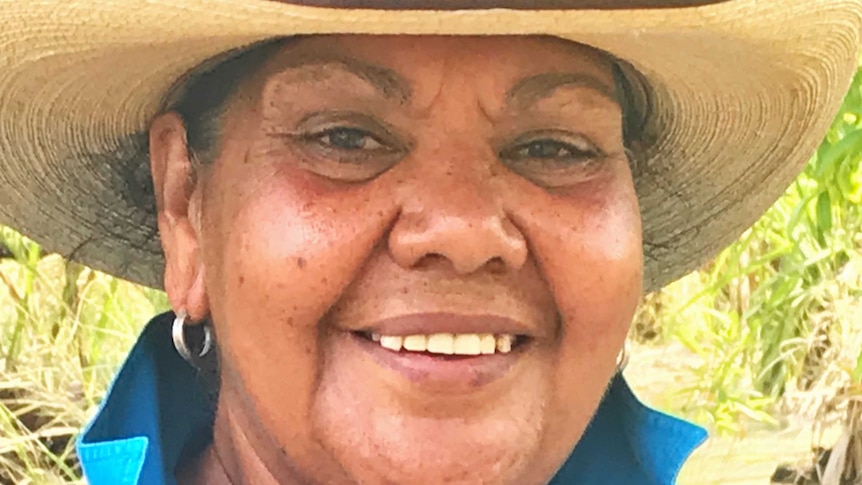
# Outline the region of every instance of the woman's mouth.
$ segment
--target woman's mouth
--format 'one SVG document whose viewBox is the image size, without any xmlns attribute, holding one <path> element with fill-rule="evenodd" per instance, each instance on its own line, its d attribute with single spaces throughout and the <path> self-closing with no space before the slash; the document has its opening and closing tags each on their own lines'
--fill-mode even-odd
<svg viewBox="0 0 862 485">
<path fill-rule="evenodd" d="M 508 354 L 517 345 L 523 344 L 529 337 L 521 335 L 506 334 L 476 333 L 453 334 L 449 333 L 438 333 L 426 335 L 417 334 L 404 336 L 398 335 L 385 335 L 369 332 L 357 332 L 358 336 L 377 343 L 382 347 L 394 352 L 424 353 L 443 356 L 467 356 L 490 355 L 497 353 Z"/>
<path fill-rule="evenodd" d="M 528 334 L 524 325 L 509 319 L 495 316 L 476 316 L 429 314 L 417 314 L 387 320 L 370 328 L 347 332 L 353 342 L 376 363 L 388 370 L 395 371 L 411 386 L 416 386 L 426 391 L 449 394 L 466 394 L 506 376 L 525 357 L 536 340 L 535 332 Z"/>
</svg>

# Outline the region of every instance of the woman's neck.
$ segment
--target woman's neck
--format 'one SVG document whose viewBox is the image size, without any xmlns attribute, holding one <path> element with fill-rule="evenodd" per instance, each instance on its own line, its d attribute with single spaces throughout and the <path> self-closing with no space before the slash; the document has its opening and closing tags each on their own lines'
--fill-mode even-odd
<svg viewBox="0 0 862 485">
<path fill-rule="evenodd" d="M 179 485 L 243 485 L 249 483 L 265 485 L 278 485 L 279 483 L 266 468 L 259 458 L 242 430 L 243 426 L 238 426 L 231 417 L 229 412 L 217 412 L 213 430 L 213 442 L 201 455 L 197 460 L 181 470 L 177 477 Z M 220 405 L 219 409 L 226 409 Z"/>
<path fill-rule="evenodd" d="M 234 485 L 228 476 L 216 452 L 214 445 L 211 445 L 197 458 L 192 462 L 185 465 L 179 470 L 176 477 L 178 485 Z"/>
<path fill-rule="evenodd" d="M 307 485 L 304 481 L 298 480 L 289 472 L 276 476 L 266 465 L 264 460 L 253 445 L 249 435 L 256 428 L 244 416 L 242 412 L 235 413 L 229 399 L 230 393 L 221 392 L 213 427 L 213 443 L 193 462 L 183 467 L 177 474 L 178 485 Z"/>
</svg>

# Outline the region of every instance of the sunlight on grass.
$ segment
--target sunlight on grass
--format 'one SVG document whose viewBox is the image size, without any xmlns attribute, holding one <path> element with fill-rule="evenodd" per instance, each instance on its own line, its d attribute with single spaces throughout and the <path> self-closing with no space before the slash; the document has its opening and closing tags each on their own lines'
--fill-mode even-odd
<svg viewBox="0 0 862 485">
<path fill-rule="evenodd" d="M 164 296 L 158 292 L 141 288 L 65 261 L 57 255 L 33 258 L 39 247 L 7 229 L 1 229 L 0 243 L 13 252 L 13 258 L 0 260 L 0 403 L 0 483 L 64 483 L 80 479 L 80 471 L 73 452 L 74 436 L 95 410 L 104 395 L 116 369 L 133 343 L 142 324 L 166 307 Z"/>
</svg>

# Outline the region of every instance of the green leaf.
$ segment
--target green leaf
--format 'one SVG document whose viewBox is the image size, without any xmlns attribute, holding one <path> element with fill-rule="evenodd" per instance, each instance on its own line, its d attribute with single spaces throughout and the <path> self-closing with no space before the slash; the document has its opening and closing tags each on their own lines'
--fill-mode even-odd
<svg viewBox="0 0 862 485">
<path fill-rule="evenodd" d="M 825 234 L 832 230 L 832 213 L 831 198 L 828 190 L 824 190 L 818 197 L 816 205 L 817 222 L 818 230 L 818 239 L 822 247 L 826 248 Z"/>
<path fill-rule="evenodd" d="M 831 183 L 838 168 L 845 160 L 849 156 L 859 151 L 859 147 L 862 146 L 862 130 L 857 129 L 846 134 L 841 140 L 834 144 L 824 142 L 818 150 L 816 160 L 815 175 L 818 180 Z"/>
<path fill-rule="evenodd" d="M 856 383 L 860 382 L 862 379 L 862 353 L 861 351 L 857 357 L 856 365 L 852 373 L 852 381 Z"/>
</svg>

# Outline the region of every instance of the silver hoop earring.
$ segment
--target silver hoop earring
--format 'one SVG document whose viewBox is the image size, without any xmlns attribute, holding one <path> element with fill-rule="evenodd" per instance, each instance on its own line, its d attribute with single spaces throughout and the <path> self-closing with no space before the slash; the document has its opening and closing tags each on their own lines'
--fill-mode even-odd
<svg viewBox="0 0 862 485">
<path fill-rule="evenodd" d="M 629 359 L 628 350 L 629 345 L 627 340 L 623 347 L 620 351 L 618 355 L 616 364 L 617 372 L 620 373 L 624 371 L 628 363 Z"/>
<path fill-rule="evenodd" d="M 183 309 L 177 313 L 172 326 L 172 338 L 174 346 L 179 354 L 188 362 L 193 363 L 197 360 L 205 356 L 211 351 L 212 345 L 212 332 L 209 324 L 203 324 L 204 339 L 202 349 L 194 357 L 186 342 L 185 335 L 185 321 L 187 318 L 187 314 Z"/>
</svg>

